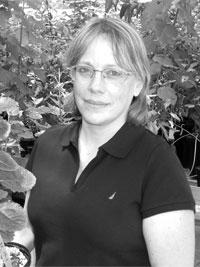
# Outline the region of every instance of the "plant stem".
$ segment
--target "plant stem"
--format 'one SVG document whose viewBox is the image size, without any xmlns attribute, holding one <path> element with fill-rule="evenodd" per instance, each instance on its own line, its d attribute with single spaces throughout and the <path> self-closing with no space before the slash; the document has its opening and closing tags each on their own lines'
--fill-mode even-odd
<svg viewBox="0 0 200 267">
<path fill-rule="evenodd" d="M 176 11 L 175 17 L 173 23 L 173 25 L 174 27 L 177 21 L 179 10 L 178 8 Z"/>
<path fill-rule="evenodd" d="M 23 29 L 23 24 L 21 20 L 20 35 L 20 43 L 19 41 L 20 48 L 20 52 L 18 58 L 18 69 L 17 74 L 20 75 L 21 71 L 22 54 L 22 48 L 21 50 L 22 45 L 22 41 Z M 24 12 L 24 1 L 22 1 L 22 6 L 23 4 L 22 8 Z"/>
</svg>

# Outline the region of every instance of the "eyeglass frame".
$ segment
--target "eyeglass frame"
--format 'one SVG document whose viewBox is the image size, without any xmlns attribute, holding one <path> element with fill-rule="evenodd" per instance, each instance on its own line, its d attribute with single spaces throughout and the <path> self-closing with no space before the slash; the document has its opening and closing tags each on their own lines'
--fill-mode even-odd
<svg viewBox="0 0 200 267">
<path fill-rule="evenodd" d="M 108 74 L 106 77 L 105 71 L 107 70 L 116 71 L 120 73 L 125 76 L 123 81 L 119 79 L 116 78 L 122 78 L 120 77 L 116 77 L 115 76 L 116 80 L 114 78 L 110 77 L 111 79 L 109 81 L 119 82 L 124 82 L 127 77 L 132 75 L 135 73 L 133 72 L 127 72 L 123 70 L 116 67 L 109 67 L 102 70 L 95 69 L 91 66 L 87 65 L 82 64 L 84 65 L 75 65 L 68 68 L 70 72 L 70 74 L 73 80 L 73 78 L 72 71 L 75 70 L 76 72 L 76 68 L 79 67 L 88 68 L 89 72 L 90 70 L 90 75 L 88 77 L 84 77 L 84 73 L 82 77 L 83 79 L 88 79 L 88 81 L 92 79 L 94 76 L 96 71 L 101 73 L 101 77 L 105 78 L 104 79 L 108 78 L 109 80 Z M 80 71 L 79 74 L 81 75 Z"/>
</svg>

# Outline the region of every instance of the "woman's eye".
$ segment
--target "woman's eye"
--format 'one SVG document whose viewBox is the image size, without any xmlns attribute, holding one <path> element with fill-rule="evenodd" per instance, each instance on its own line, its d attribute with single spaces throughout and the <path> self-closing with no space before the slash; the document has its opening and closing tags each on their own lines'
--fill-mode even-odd
<svg viewBox="0 0 200 267">
<path fill-rule="evenodd" d="M 111 69 L 106 71 L 106 75 L 112 77 L 120 77 L 122 74 L 120 71 Z"/>
<path fill-rule="evenodd" d="M 87 67 L 80 66 L 82 67 L 77 67 L 77 71 L 82 74 L 85 74 L 90 73 L 90 69 Z"/>
</svg>

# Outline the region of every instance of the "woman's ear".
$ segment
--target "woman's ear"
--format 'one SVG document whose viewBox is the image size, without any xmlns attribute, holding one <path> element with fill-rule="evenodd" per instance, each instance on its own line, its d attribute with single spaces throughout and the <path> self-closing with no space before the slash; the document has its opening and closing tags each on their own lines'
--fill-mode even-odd
<svg viewBox="0 0 200 267">
<path fill-rule="evenodd" d="M 134 82 L 135 84 L 134 93 L 134 97 L 137 97 L 140 93 L 143 87 L 143 85 L 142 81 L 138 79 L 138 80 Z"/>
</svg>

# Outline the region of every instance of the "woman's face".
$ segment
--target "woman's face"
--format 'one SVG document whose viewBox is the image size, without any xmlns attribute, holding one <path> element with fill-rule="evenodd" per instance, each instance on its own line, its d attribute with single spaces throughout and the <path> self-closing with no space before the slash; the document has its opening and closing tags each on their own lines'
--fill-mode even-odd
<svg viewBox="0 0 200 267">
<path fill-rule="evenodd" d="M 103 77 L 103 73 L 99 71 L 106 69 L 117 69 L 122 70 L 115 61 L 110 43 L 102 36 L 100 36 L 91 43 L 77 65 L 89 66 L 96 70 L 91 78 L 82 78 L 81 75 L 75 75 L 74 82 L 74 95 L 77 106 L 82 116 L 83 122 L 93 125 L 103 126 L 108 125 L 116 127 L 120 127 L 125 123 L 130 105 L 134 96 L 137 96 L 140 92 L 142 88 L 141 82 L 132 74 L 130 75 L 124 75 L 122 79 L 115 81 Z"/>
</svg>

